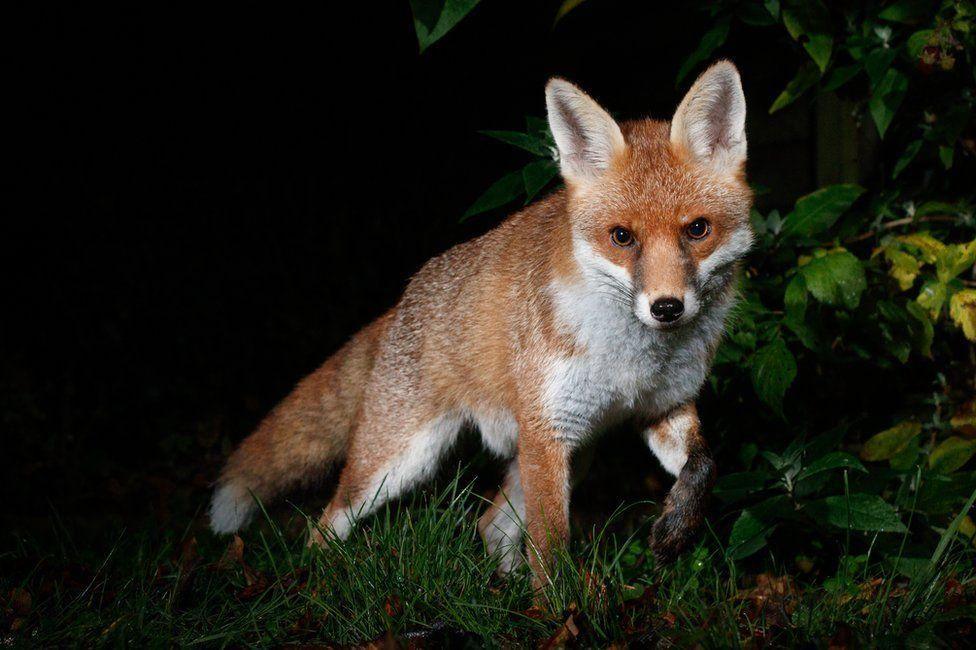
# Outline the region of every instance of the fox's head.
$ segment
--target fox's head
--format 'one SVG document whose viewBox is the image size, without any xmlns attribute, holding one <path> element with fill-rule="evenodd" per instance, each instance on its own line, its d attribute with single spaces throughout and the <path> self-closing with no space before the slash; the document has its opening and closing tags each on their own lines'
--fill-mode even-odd
<svg viewBox="0 0 976 650">
<path fill-rule="evenodd" d="M 727 295 L 737 262 L 749 251 L 753 238 L 749 217 L 752 197 L 743 172 L 746 159 L 745 102 L 738 71 L 729 61 L 716 63 L 699 77 L 678 107 L 670 123 L 651 120 L 618 123 L 590 97 L 568 81 L 552 79 L 546 89 L 548 120 L 558 149 L 561 172 L 567 187 L 567 203 L 573 230 L 574 258 L 596 289 L 632 310 L 637 319 L 651 328 L 675 328 L 693 320 L 700 310 L 717 296 Z"/>
</svg>

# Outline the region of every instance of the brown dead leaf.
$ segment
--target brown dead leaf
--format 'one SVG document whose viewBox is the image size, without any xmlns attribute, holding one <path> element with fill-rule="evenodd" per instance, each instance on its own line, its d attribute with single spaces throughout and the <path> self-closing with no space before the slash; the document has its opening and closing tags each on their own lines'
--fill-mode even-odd
<svg viewBox="0 0 976 650">
<path fill-rule="evenodd" d="M 235 567 L 235 566 L 244 564 L 243 560 L 244 544 L 243 540 L 239 535 L 235 535 L 229 543 L 224 553 L 216 566 L 218 570 L 226 571 Z"/>
<path fill-rule="evenodd" d="M 783 626 L 788 623 L 790 616 L 796 608 L 800 593 L 793 582 L 791 576 L 775 576 L 765 573 L 755 576 L 755 584 L 753 588 L 740 590 L 737 599 L 749 601 L 751 606 L 744 612 L 750 621 L 765 619 L 767 627 Z"/>
<path fill-rule="evenodd" d="M 402 603 L 398 597 L 394 595 L 395 596 L 388 597 L 384 605 L 384 609 L 390 618 L 396 618 L 402 611 Z"/>
<path fill-rule="evenodd" d="M 579 630 L 575 622 L 572 612 L 555 633 L 539 647 L 548 650 L 566 647 L 579 636 Z"/>
<path fill-rule="evenodd" d="M 10 590 L 7 601 L 8 607 L 16 614 L 21 615 L 25 615 L 29 613 L 32 606 L 32 598 L 30 594 L 26 589 L 20 587 L 16 587 Z"/>
<path fill-rule="evenodd" d="M 951 419 L 950 424 L 958 433 L 967 438 L 972 438 L 976 437 L 976 399 L 970 399 L 959 407 Z"/>
</svg>

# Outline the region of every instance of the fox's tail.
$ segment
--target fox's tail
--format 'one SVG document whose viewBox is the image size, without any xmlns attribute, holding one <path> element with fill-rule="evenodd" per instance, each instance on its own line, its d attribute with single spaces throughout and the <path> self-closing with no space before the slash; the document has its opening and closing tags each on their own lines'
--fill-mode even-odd
<svg viewBox="0 0 976 650">
<path fill-rule="evenodd" d="M 322 475 L 331 464 L 344 458 L 366 384 L 373 365 L 377 344 L 388 318 L 383 317 L 362 330 L 318 369 L 300 382 L 293 392 L 281 402 L 241 444 L 230 457 L 220 476 L 210 507 L 210 526 L 217 533 L 234 533 L 249 522 L 257 508 L 256 498 L 266 502 L 295 487 L 309 484 Z"/>
</svg>

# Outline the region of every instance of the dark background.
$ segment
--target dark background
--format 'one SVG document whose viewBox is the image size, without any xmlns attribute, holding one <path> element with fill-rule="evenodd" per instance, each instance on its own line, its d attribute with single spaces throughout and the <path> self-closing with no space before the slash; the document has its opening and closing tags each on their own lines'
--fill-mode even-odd
<svg viewBox="0 0 976 650">
<path fill-rule="evenodd" d="M 99 522 L 152 515 L 166 521 L 175 503 L 201 508 L 224 455 L 298 379 L 318 365 L 353 332 L 392 305 L 410 275 L 428 258 L 497 224 L 505 210 L 458 223 L 460 215 L 492 181 L 527 161 L 526 155 L 477 133 L 479 129 L 522 129 L 525 115 L 542 115 L 544 81 L 555 73 L 574 80 L 620 117 L 669 117 L 691 79 L 676 88 L 674 74 L 707 28 L 707 17 L 680 3 L 587 2 L 553 28 L 556 2 L 486 0 L 451 33 L 420 55 L 407 0 L 337 10 L 331 6 L 178 10 L 137 6 L 111 11 L 91 6 L 41 7 L 6 26 L 16 40 L 12 86 L 5 95 L 18 117 L 9 123 L 12 167 L 2 243 L 5 312 L 0 354 L 2 522 L 16 529 L 49 526 L 53 518 Z M 770 207 L 815 187 L 815 118 L 805 103 L 769 118 L 766 109 L 794 72 L 794 61 L 768 61 L 770 45 L 759 39 L 732 38 L 739 48 L 720 50 L 740 66 L 750 107 L 750 178 L 773 189 L 759 200 Z"/>
</svg>

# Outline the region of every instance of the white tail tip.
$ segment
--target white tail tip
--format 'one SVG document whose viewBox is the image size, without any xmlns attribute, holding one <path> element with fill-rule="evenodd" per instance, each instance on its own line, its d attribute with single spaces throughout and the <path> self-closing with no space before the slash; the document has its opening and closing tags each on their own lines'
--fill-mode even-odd
<svg viewBox="0 0 976 650">
<path fill-rule="evenodd" d="M 219 487 L 215 492 L 210 507 L 210 527 L 216 534 L 227 534 L 236 532 L 250 521 L 256 511 L 256 505 L 252 496 L 246 489 L 232 483 L 228 483 Z"/>
</svg>

